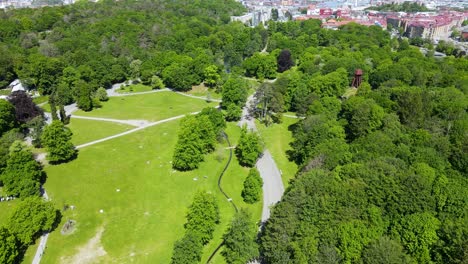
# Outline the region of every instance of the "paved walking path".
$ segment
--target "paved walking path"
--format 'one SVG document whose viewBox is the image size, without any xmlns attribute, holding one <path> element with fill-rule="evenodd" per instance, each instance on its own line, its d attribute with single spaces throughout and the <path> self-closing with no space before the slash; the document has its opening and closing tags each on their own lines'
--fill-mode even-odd
<svg viewBox="0 0 468 264">
<path fill-rule="evenodd" d="M 125 124 L 138 127 L 143 126 L 150 124 L 150 122 L 146 120 L 127 120 L 115 119 L 107 118 L 93 117 L 79 116 L 75 115 L 71 115 L 71 118 L 82 119 L 92 120 L 99 121 L 112 122 Z"/>
<path fill-rule="evenodd" d="M 282 196 L 284 192 L 284 188 L 280 172 L 269 151 L 265 149 L 265 150 L 261 158 L 257 161 L 256 166 L 263 180 L 263 202 L 262 217 L 261 219 L 263 223 L 270 217 L 270 207 L 280 201 Z M 248 109 L 250 105 L 254 98 L 252 94 L 248 99 L 246 105 L 243 109 L 242 119 L 239 123 L 240 126 L 246 125 L 249 130 L 257 131 L 256 126 L 253 117 L 250 116 Z"/>
</svg>

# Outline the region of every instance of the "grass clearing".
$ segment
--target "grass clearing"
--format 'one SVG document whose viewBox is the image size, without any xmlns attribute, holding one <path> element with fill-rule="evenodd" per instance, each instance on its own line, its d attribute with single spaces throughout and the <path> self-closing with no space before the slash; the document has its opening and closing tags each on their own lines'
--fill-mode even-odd
<svg viewBox="0 0 468 264">
<path fill-rule="evenodd" d="M 186 92 L 187 94 L 195 96 L 203 97 L 207 97 L 209 93 L 212 99 L 222 99 L 222 95 L 221 93 L 217 93 L 215 88 L 211 88 L 211 89 L 207 87 L 203 84 L 199 84 L 201 85 L 193 86 L 191 90 Z"/>
<path fill-rule="evenodd" d="M 117 93 L 121 93 L 123 94 L 128 93 L 143 92 L 152 91 L 153 89 L 149 86 L 142 84 L 133 84 L 127 86 L 123 85 L 120 89 L 116 90 Z"/>
<path fill-rule="evenodd" d="M 43 258 L 43 263 L 62 263 L 79 252 L 79 248 L 85 245 L 94 237 L 100 228 L 104 229 L 100 243 L 107 254 L 94 260 L 100 263 L 116 262 L 121 263 L 169 263 L 174 242 L 183 236 L 186 212 L 196 190 L 205 190 L 216 194 L 221 212 L 221 224 L 217 227 L 213 241 L 204 249 L 204 259 L 211 254 L 212 243 L 215 248 L 235 212 L 219 191 L 217 185 L 218 175 L 224 167 L 229 154 L 225 144 L 219 146 L 215 152 L 207 156 L 199 169 L 189 172 L 181 172 L 173 171 L 171 165 L 173 150 L 177 140 L 178 121 L 172 121 L 128 135 L 81 149 L 77 159 L 66 164 L 45 167 L 49 177 L 45 186 L 50 197 L 59 209 L 66 205 L 74 205 L 76 209 L 63 212 L 62 223 L 49 237 L 46 253 Z M 243 181 L 247 175 L 247 169 L 233 166 L 238 161 L 232 160 L 230 171 L 223 180 L 223 186 L 228 185 L 226 189 L 240 207 L 251 207 L 260 217 L 261 203 L 252 206 L 246 205 L 239 199 Z M 77 222 L 75 231 L 68 235 L 61 235 L 60 230 L 67 219 L 72 219 Z M 228 133 L 233 134 L 231 141 L 238 137 L 239 129 L 230 124 Z"/>
<path fill-rule="evenodd" d="M 10 215 L 14 210 L 19 202 L 19 198 L 15 200 L 6 202 L 0 202 L 0 227 L 5 225 Z"/>
<path fill-rule="evenodd" d="M 162 92 L 140 95 L 136 95 L 121 97 L 110 97 L 108 101 L 103 103 L 102 107 L 89 112 L 85 112 L 80 109 L 73 114 L 81 116 L 100 117 L 119 119 L 142 119 L 150 121 L 156 121 L 183 114 L 199 111 L 204 108 L 210 106 L 216 106 L 218 103 L 208 103 L 203 100 L 188 97 L 169 91 L 162 91 Z"/>
<path fill-rule="evenodd" d="M 35 97 L 34 96 L 33 101 L 36 105 L 41 104 L 48 102 L 49 98 L 48 96 L 37 96 L 39 97 Z"/>
<path fill-rule="evenodd" d="M 84 119 L 71 118 L 70 123 L 68 126 L 73 133 L 72 140 L 73 145 L 78 145 L 82 144 L 103 138 L 127 131 L 136 127 L 119 123 L 103 121 L 88 120 Z"/>
<path fill-rule="evenodd" d="M 6 88 L 8 89 L 0 89 L 0 95 L 10 95 L 11 93 L 11 88 Z"/>
<path fill-rule="evenodd" d="M 282 172 L 282 177 L 283 183 L 287 188 L 290 179 L 294 178 L 298 168 L 294 162 L 288 160 L 286 153 L 287 150 L 291 149 L 289 144 L 293 140 L 292 136 L 292 132 L 288 130 L 289 126 L 299 121 L 299 119 L 291 118 L 284 117 L 282 124 L 273 124 L 267 127 L 256 120 L 256 125 L 263 140 L 266 148 L 270 151 L 278 167 Z"/>
</svg>

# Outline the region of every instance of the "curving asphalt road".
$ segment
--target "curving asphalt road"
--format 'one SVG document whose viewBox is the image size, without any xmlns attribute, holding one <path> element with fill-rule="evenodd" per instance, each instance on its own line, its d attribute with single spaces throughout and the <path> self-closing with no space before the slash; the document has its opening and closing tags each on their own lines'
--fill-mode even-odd
<svg viewBox="0 0 468 264">
<path fill-rule="evenodd" d="M 256 166 L 263 180 L 263 205 L 262 216 L 261 220 L 263 224 L 269 218 L 270 214 L 270 207 L 280 201 L 282 196 L 284 192 L 284 187 L 282 181 L 281 174 L 278 168 L 269 151 L 265 149 L 263 154 L 261 158 L 257 161 Z M 253 101 L 254 97 L 252 94 L 248 99 L 246 105 L 243 109 L 242 117 L 239 123 L 238 123 L 240 127 L 246 125 L 249 130 L 256 131 L 256 126 L 254 120 L 254 118 L 249 115 L 248 109 Z"/>
</svg>

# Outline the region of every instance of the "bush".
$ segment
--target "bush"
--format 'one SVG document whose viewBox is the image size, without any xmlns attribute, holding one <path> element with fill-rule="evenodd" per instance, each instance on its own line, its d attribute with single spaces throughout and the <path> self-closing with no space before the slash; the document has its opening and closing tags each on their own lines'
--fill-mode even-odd
<svg viewBox="0 0 468 264">
<path fill-rule="evenodd" d="M 162 80 L 157 76 L 152 76 L 151 81 L 151 88 L 154 89 L 160 89 L 164 88 L 164 84 Z"/>
<path fill-rule="evenodd" d="M 244 182 L 244 188 L 242 192 L 242 196 L 245 202 L 251 204 L 257 202 L 261 199 L 262 191 L 263 181 L 257 169 L 254 168 L 250 169 L 250 170 L 248 175 Z"/>
<path fill-rule="evenodd" d="M 104 101 L 108 101 L 108 98 L 106 89 L 102 87 L 100 87 L 96 92 L 95 96 L 98 100 L 102 102 Z"/>
</svg>

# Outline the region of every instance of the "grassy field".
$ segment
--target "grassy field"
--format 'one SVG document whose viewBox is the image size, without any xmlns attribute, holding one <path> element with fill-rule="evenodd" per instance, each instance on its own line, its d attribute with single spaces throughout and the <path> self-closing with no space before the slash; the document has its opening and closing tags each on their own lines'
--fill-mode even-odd
<svg viewBox="0 0 468 264">
<path fill-rule="evenodd" d="M 11 93 L 11 89 L 0 89 L 0 95 L 10 95 Z"/>
<path fill-rule="evenodd" d="M 210 89 L 202 84 L 201 85 L 195 86 L 193 86 L 191 90 L 186 93 L 194 96 L 207 97 L 209 93 L 212 99 L 220 99 L 222 98 L 222 94 L 216 92 L 216 89 Z"/>
<path fill-rule="evenodd" d="M 49 100 L 48 96 L 41 96 L 33 98 L 33 102 L 36 104 L 40 104 L 48 102 L 48 98 Z"/>
<path fill-rule="evenodd" d="M 215 232 L 215 239 L 204 249 L 204 260 L 208 257 L 219 242 L 234 212 L 230 204 L 217 189 L 217 176 L 223 168 L 228 157 L 228 151 L 225 144 L 207 157 L 198 170 L 190 172 L 177 172 L 172 170 L 171 163 L 173 151 L 177 138 L 178 120 L 153 127 L 122 137 L 81 149 L 77 159 L 66 164 L 46 167 L 48 178 L 45 187 L 58 208 L 72 204 L 76 209 L 65 211 L 59 228 L 50 235 L 46 253 L 43 258 L 43 263 L 70 263 L 79 258 L 90 258 L 100 263 L 169 263 L 174 242 L 183 236 L 186 211 L 192 200 L 194 193 L 199 189 L 217 194 L 221 215 L 221 223 Z M 239 196 L 248 170 L 237 165 L 234 159 L 228 173 L 223 180 L 223 185 L 240 207 L 248 207 L 260 218 L 261 203 L 251 206 L 244 204 Z M 68 235 L 62 235 L 59 230 L 67 219 L 77 220 L 76 230 Z M 239 135 L 239 129 L 231 124 L 227 130 L 235 144 Z M 105 252 L 104 256 L 98 257 L 100 245 Z M 218 256 L 216 263 L 223 263 L 223 259 Z M 102 238 L 95 235 L 102 229 Z M 93 244 L 93 236 L 97 242 Z"/>
<path fill-rule="evenodd" d="M 116 91 L 116 92 L 121 93 L 125 93 L 140 92 L 144 92 L 151 91 L 152 89 L 151 87 L 146 85 L 140 84 L 131 84 L 133 85 L 125 86 L 121 86 L 121 88 L 117 90 Z"/>
<path fill-rule="evenodd" d="M 257 121 L 256 122 L 257 127 L 266 147 L 272 155 L 277 165 L 282 172 L 282 177 L 284 185 L 288 186 L 290 179 L 294 178 L 295 174 L 297 171 L 297 165 L 293 162 L 289 161 L 285 152 L 290 149 L 290 145 L 289 145 L 292 140 L 292 132 L 288 130 L 289 126 L 297 122 L 299 119 L 283 117 L 283 122 L 280 124 L 273 124 L 267 127 Z"/>
<path fill-rule="evenodd" d="M 1 202 L 0 203 L 0 227 L 6 224 L 9 217 L 12 212 L 16 207 L 19 201 L 20 200 L 13 200 L 15 201 Z"/>
<path fill-rule="evenodd" d="M 110 97 L 108 102 L 103 103 L 103 107 L 89 112 L 85 112 L 80 110 L 75 112 L 74 115 L 97 117 L 101 117 L 119 119 L 142 119 L 152 121 L 156 121 L 183 114 L 198 111 L 205 107 L 218 105 L 215 103 L 208 103 L 203 100 L 191 98 L 168 91 L 167 92 L 163 91 L 163 92 L 141 95 L 137 95 L 121 97 Z"/>
<path fill-rule="evenodd" d="M 117 134 L 131 129 L 136 127 L 128 125 L 119 123 L 99 121 L 71 118 L 70 123 L 68 126 L 71 130 L 73 132 L 72 141 L 74 145 L 78 145 L 89 142 L 109 136 Z"/>
</svg>

